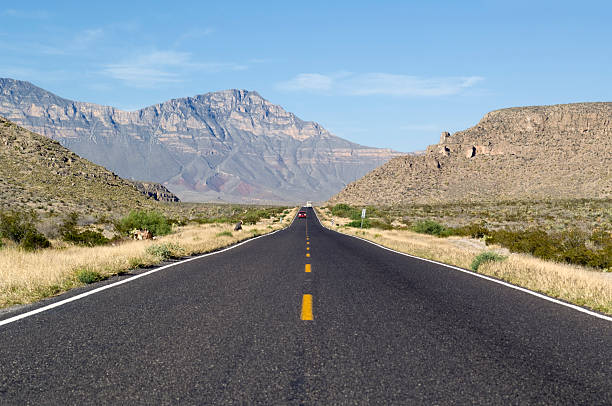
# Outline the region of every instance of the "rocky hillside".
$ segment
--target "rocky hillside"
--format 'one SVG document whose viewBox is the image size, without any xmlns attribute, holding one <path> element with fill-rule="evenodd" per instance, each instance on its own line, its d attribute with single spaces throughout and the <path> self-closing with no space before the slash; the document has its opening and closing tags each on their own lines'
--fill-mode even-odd
<svg viewBox="0 0 612 406">
<path fill-rule="evenodd" d="M 141 193 L 133 184 L 102 167 L 91 163 L 46 137 L 36 134 L 0 117 L 0 191 L 0 210 L 16 210 L 31 209 L 39 212 L 54 213 L 64 213 L 73 211 L 81 213 L 90 213 L 98 216 L 117 211 L 126 211 L 131 209 L 156 207 L 157 202 Z"/>
<path fill-rule="evenodd" d="M 118 110 L 114 108 L 64 99 L 26 82 L 0 78 L 0 114 L 31 130 L 59 141 L 63 145 L 82 156 L 115 172 L 123 177 L 162 183 L 184 200 L 192 201 L 285 202 L 327 199 L 347 184 L 399 154 L 394 151 L 361 146 L 332 135 L 317 123 L 304 121 L 262 98 L 258 93 L 241 90 L 231 90 L 172 100 L 132 112 Z"/>
<path fill-rule="evenodd" d="M 331 203 L 399 205 L 414 203 L 455 202 L 573 198 L 603 198 L 612 196 L 612 103 L 580 103 L 574 104 L 503 109 L 488 113 L 475 127 L 452 134 L 443 133 L 438 144 L 430 146 L 424 155 L 397 157 L 353 183 L 331 199 Z"/>
</svg>

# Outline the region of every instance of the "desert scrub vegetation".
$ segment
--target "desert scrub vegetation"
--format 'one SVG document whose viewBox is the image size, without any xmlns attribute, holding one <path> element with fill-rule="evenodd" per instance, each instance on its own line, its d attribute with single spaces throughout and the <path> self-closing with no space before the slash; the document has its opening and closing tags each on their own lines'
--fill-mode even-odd
<svg viewBox="0 0 612 406">
<path fill-rule="evenodd" d="M 608 270 L 612 268 L 612 231 L 608 223 L 590 233 L 580 228 L 569 227 L 562 230 L 552 229 L 548 231 L 531 227 L 523 229 L 501 228 L 493 228 L 485 221 L 474 222 L 453 227 L 431 219 L 423 219 L 412 222 L 409 229 L 417 233 L 432 235 L 439 237 L 460 236 L 483 239 L 488 245 L 497 245 L 506 248 L 515 253 L 526 253 L 542 259 L 590 267 L 602 270 Z M 379 208 L 368 208 L 369 216 L 380 216 L 365 218 L 363 228 L 375 228 L 384 230 L 397 229 L 406 229 L 407 225 L 398 221 L 394 223 L 389 219 L 390 214 Z M 361 215 L 361 211 L 345 204 L 339 204 L 328 210 L 333 215 Z M 346 222 L 339 221 L 348 227 L 360 227 L 360 219 Z M 431 211 L 430 206 L 424 206 L 424 211 Z"/>
<path fill-rule="evenodd" d="M 77 228 L 79 215 L 75 212 L 69 214 L 60 226 L 58 231 L 63 241 L 75 244 L 77 245 L 92 246 L 104 245 L 109 243 L 110 239 L 106 238 L 101 232 L 87 229 L 80 232 Z"/>
<path fill-rule="evenodd" d="M 502 261 L 506 259 L 506 257 L 495 252 L 487 251 L 477 255 L 472 262 L 470 266 L 471 270 L 478 271 L 479 266 L 488 262 L 495 262 Z"/>
<path fill-rule="evenodd" d="M 180 257 L 183 253 L 183 248 L 179 244 L 175 243 L 164 243 L 160 244 L 155 244 L 150 246 L 146 249 L 146 253 L 157 257 L 163 260 Z"/>
<path fill-rule="evenodd" d="M 284 219 L 291 210 L 286 207 L 252 207 L 230 206 L 226 212 L 216 215 L 200 216 L 193 219 L 192 221 L 200 224 L 221 223 L 236 223 L 240 220 L 243 224 L 250 225 L 255 224 L 261 220 L 276 217 L 278 221 Z"/>
<path fill-rule="evenodd" d="M 129 234 L 131 230 L 137 229 L 140 230 L 147 230 L 151 232 L 153 236 L 160 236 L 169 234 L 172 230 L 172 227 L 166 218 L 162 213 L 155 211 L 131 211 L 128 215 L 119 220 L 116 224 L 117 231 L 125 235 Z"/>
<path fill-rule="evenodd" d="M 36 229 L 37 215 L 32 211 L 27 212 L 13 211 L 7 211 L 5 212 L 0 212 L 0 239 L 4 238 L 10 241 L 27 251 L 32 251 L 50 247 L 50 241 L 41 233 Z"/>
<path fill-rule="evenodd" d="M 492 243 L 484 238 L 477 239 L 454 235 L 442 238 L 434 234 L 417 233 L 404 227 L 391 230 L 361 230 L 342 226 L 348 219 L 335 218 L 335 229 L 346 234 L 359 236 L 395 250 L 428 259 L 467 269 L 473 269 L 472 265 L 476 265 L 476 272 L 494 277 L 528 289 L 612 315 L 612 278 L 606 273 L 582 266 L 540 259 L 530 254 L 520 253 L 509 253 L 507 249 Z M 326 227 L 331 228 L 331 211 L 316 208 L 319 218 Z M 479 235 L 482 230 L 479 224 L 464 228 L 465 235 Z M 491 256 L 490 252 L 505 257 L 504 261 L 490 260 Z M 600 232 L 588 238 L 608 240 Z"/>
<path fill-rule="evenodd" d="M 75 287 L 127 272 L 134 268 L 154 265 L 166 258 L 193 255 L 213 251 L 252 237 L 255 229 L 259 234 L 263 228 L 270 231 L 285 227 L 290 223 L 297 208 L 286 215 L 283 220 L 275 222 L 271 219 L 263 219 L 256 225 L 245 225 L 241 231 L 233 231 L 233 224 L 222 223 L 192 224 L 177 227 L 172 234 L 161 236 L 154 240 L 139 241 L 126 239 L 102 246 L 94 246 L 66 244 L 53 248 L 28 252 L 16 246 L 6 246 L 0 250 L 0 308 L 18 304 L 28 303 L 61 293 Z"/>
</svg>

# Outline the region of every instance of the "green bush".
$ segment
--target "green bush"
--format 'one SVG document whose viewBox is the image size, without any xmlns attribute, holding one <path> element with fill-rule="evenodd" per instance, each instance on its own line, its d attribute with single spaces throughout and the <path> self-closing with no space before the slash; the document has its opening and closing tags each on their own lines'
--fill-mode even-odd
<svg viewBox="0 0 612 406">
<path fill-rule="evenodd" d="M 352 227 L 361 228 L 362 222 L 360 217 L 358 220 L 354 220 L 348 223 L 347 222 L 347 226 Z M 363 228 L 369 228 L 372 226 L 370 221 L 371 220 L 366 218 L 364 219 L 363 220 Z"/>
<path fill-rule="evenodd" d="M 81 232 L 76 232 L 63 235 L 63 241 L 69 242 L 80 245 L 94 247 L 92 246 L 96 246 L 108 244 L 111 241 L 101 233 L 96 231 L 90 230 L 86 230 Z"/>
<path fill-rule="evenodd" d="M 449 230 L 453 235 L 462 236 L 468 236 L 472 238 L 482 238 L 489 234 L 488 229 L 482 223 L 478 224 L 474 223 L 469 225 L 453 228 Z"/>
<path fill-rule="evenodd" d="M 23 240 L 28 232 L 36 229 L 35 224 L 37 218 L 34 212 L 26 212 L 11 211 L 7 212 L 0 212 L 0 237 L 6 238 L 18 244 Z"/>
<path fill-rule="evenodd" d="M 168 243 L 162 244 L 157 244 L 149 246 L 146 251 L 147 253 L 158 257 L 163 260 L 174 258 L 180 256 L 182 249 L 178 244 Z"/>
<path fill-rule="evenodd" d="M 333 216 L 348 218 L 355 220 L 359 220 L 361 217 L 361 210 L 352 207 L 346 204 L 341 203 L 332 207 L 331 212 Z"/>
<path fill-rule="evenodd" d="M 494 252 L 483 252 L 475 257 L 471 265 L 471 270 L 477 271 L 480 265 L 487 262 L 495 262 L 502 261 L 507 258 L 503 256 Z"/>
<path fill-rule="evenodd" d="M 416 223 L 413 227 L 413 231 L 419 233 L 433 235 L 440 237 L 442 237 L 450 235 L 450 231 L 446 229 L 443 225 L 431 220 L 423 220 L 425 221 L 420 221 Z"/>
<path fill-rule="evenodd" d="M 42 234 L 35 230 L 28 230 L 25 236 L 21 242 L 20 245 L 24 250 L 29 251 L 33 251 L 39 249 L 49 248 L 51 245 L 50 241 Z"/>
<path fill-rule="evenodd" d="M 541 230 L 532 229 L 530 230 L 501 230 L 491 231 L 487 244 L 496 244 L 506 247 L 512 252 L 527 253 L 542 259 L 556 261 L 602 269 L 612 268 L 612 237 L 605 231 L 596 231 L 590 235 L 574 230 L 567 230 L 562 232 L 549 234 Z"/>
<path fill-rule="evenodd" d="M 223 236 L 231 237 L 233 236 L 232 232 L 228 231 L 224 231 L 219 233 L 215 236 L 218 237 L 225 237 Z"/>
<path fill-rule="evenodd" d="M 392 230 L 393 226 L 390 224 L 386 222 L 377 219 L 364 219 L 364 221 L 369 220 L 368 222 L 370 227 L 372 228 L 376 228 L 384 230 Z"/>
<path fill-rule="evenodd" d="M 199 217 L 194 220 L 195 222 L 200 224 L 219 223 L 236 223 L 241 220 L 245 224 L 255 224 L 262 219 L 280 215 L 282 212 L 287 211 L 286 207 L 276 207 L 272 208 L 249 208 L 245 209 L 235 208 L 231 216 L 207 217 Z"/>
<path fill-rule="evenodd" d="M 118 231 L 123 234 L 128 234 L 132 229 L 146 230 L 150 231 L 155 236 L 165 235 L 171 233 L 171 226 L 165 217 L 161 213 L 153 211 L 131 211 L 128 215 L 120 220 L 116 225 Z"/>
<path fill-rule="evenodd" d="M 77 279 L 81 282 L 87 284 L 89 284 L 97 282 L 102 280 L 105 279 L 100 273 L 86 269 L 82 269 L 78 271 L 77 272 Z"/>
<path fill-rule="evenodd" d="M 93 247 L 91 246 L 106 245 L 110 240 L 103 236 L 103 234 L 99 232 L 91 230 L 87 230 L 79 232 L 77 229 L 78 217 L 78 213 L 70 213 L 59 227 L 59 233 L 64 241 L 80 245 Z"/>
<path fill-rule="evenodd" d="M 38 231 L 35 226 L 37 218 L 34 212 L 21 212 L 13 211 L 11 212 L 0 212 L 0 238 L 7 238 L 20 245 L 20 247 L 28 251 L 32 251 L 38 249 L 51 247 L 51 245 L 46 236 Z"/>
</svg>

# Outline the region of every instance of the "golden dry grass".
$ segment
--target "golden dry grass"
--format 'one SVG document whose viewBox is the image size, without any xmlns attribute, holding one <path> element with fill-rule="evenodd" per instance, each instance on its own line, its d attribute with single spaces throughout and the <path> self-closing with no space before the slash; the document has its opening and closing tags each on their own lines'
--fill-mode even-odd
<svg viewBox="0 0 612 406">
<path fill-rule="evenodd" d="M 263 234 L 288 226 L 297 210 L 295 207 L 281 222 L 274 222 L 270 219 L 263 220 L 252 226 L 243 226 L 243 231 L 233 231 L 233 224 L 210 224 L 181 226 L 174 233 L 155 240 L 141 241 L 127 241 L 113 246 L 85 247 L 54 243 L 55 248 L 31 252 L 26 252 L 15 247 L 6 247 L 0 251 L 0 308 L 17 304 L 30 303 L 83 285 L 76 275 L 83 269 L 99 273 L 103 277 L 119 274 L 134 268 L 159 263 L 161 259 L 146 250 L 151 246 L 165 244 L 169 247 L 174 256 L 184 256 L 213 251 L 236 243 L 258 234 Z"/>
<path fill-rule="evenodd" d="M 485 274 L 546 295 L 612 315 L 612 275 L 587 268 L 571 265 L 545 261 L 528 255 L 511 253 L 507 259 L 500 262 L 486 262 L 478 268 L 478 273 Z M 468 269 L 475 257 L 485 251 L 504 251 L 499 247 L 492 246 L 486 247 L 477 240 L 469 241 L 465 238 L 455 237 L 443 238 L 411 232 L 406 230 L 380 230 L 376 229 L 362 230 L 356 228 L 336 226 L 347 223 L 346 219 L 334 218 L 336 225 L 334 229 L 343 233 L 367 239 L 389 248 L 420 257 Z M 330 219 L 326 212 L 316 209 L 323 226 L 331 228 Z"/>
</svg>

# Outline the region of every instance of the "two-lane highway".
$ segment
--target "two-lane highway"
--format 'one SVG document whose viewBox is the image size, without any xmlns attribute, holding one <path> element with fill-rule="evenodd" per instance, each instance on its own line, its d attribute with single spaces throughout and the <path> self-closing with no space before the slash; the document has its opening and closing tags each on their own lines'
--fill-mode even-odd
<svg viewBox="0 0 612 406">
<path fill-rule="evenodd" d="M 234 403 L 288 404 L 468 404 L 612 404 L 612 323 L 466 273 L 393 253 L 363 241 L 323 229 L 310 208 L 306 219 L 296 219 L 290 228 L 217 254 L 180 264 L 0 327 L 0 404 L 211 404 Z"/>
</svg>

